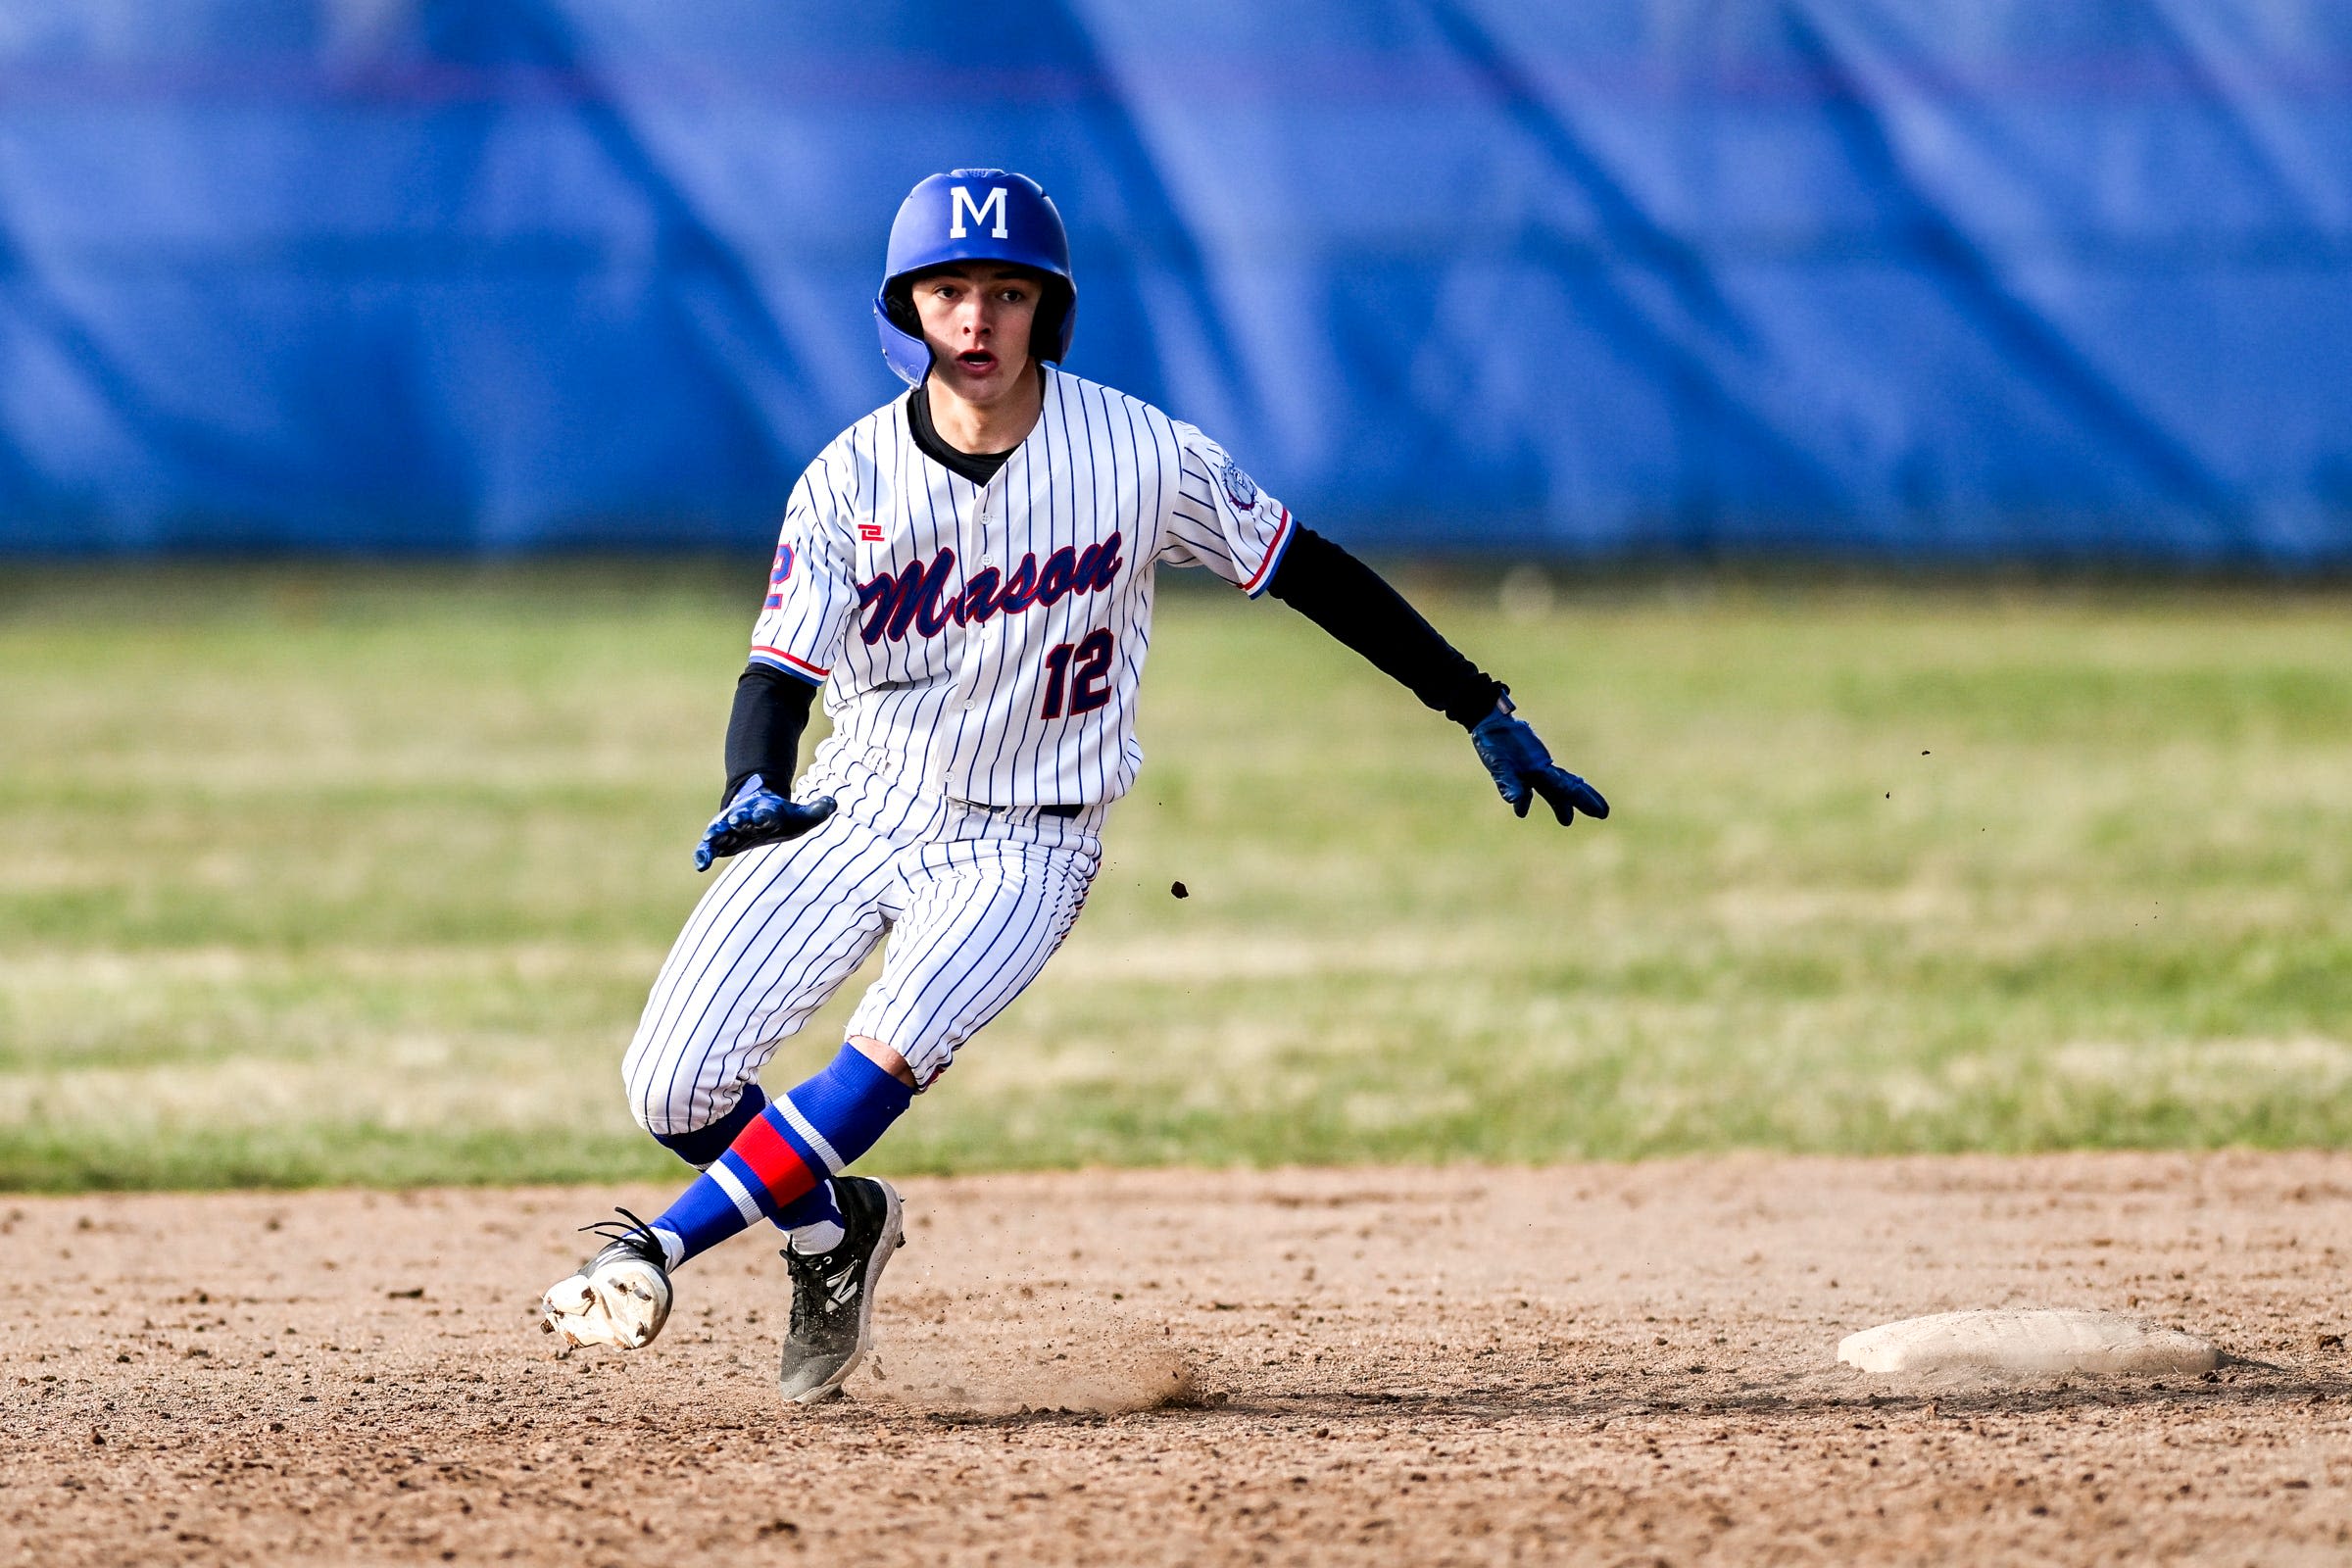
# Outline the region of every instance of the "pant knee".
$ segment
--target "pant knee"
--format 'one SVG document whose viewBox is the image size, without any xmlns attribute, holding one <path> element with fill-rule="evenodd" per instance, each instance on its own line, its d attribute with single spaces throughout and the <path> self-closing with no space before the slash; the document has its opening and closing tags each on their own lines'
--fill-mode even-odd
<svg viewBox="0 0 2352 1568">
<path fill-rule="evenodd" d="M 689 1106 L 651 1107 L 641 1101 L 633 1106 L 638 1123 L 661 1145 L 697 1169 L 710 1167 L 732 1144 L 738 1135 L 768 1106 L 767 1099 L 758 1083 L 744 1085 L 733 1106 L 714 1119 L 705 1120 Z"/>
<path fill-rule="evenodd" d="M 681 1071 L 656 1053 L 633 1050 L 623 1067 L 624 1092 L 634 1121 L 659 1143 L 698 1168 L 707 1167 L 731 1144 L 735 1136 L 768 1103 L 757 1081 L 711 1083 Z"/>
</svg>

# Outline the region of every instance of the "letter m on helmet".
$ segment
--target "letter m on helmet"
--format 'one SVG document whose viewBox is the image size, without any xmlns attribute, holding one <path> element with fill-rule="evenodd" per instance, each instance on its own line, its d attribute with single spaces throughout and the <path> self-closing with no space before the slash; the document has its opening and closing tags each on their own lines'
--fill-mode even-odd
<svg viewBox="0 0 2352 1568">
<path fill-rule="evenodd" d="M 968 212 L 972 224 L 985 224 L 993 215 L 994 226 L 988 230 L 992 238 L 1007 238 L 1005 189 L 1002 186 L 992 187 L 984 201 L 975 204 L 967 186 L 956 185 L 952 189 L 950 237 L 959 239 L 967 236 L 965 216 Z"/>
</svg>

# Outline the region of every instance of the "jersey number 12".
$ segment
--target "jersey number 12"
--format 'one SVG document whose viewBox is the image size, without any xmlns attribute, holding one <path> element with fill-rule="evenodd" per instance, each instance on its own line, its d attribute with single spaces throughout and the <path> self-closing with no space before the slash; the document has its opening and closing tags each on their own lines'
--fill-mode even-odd
<svg viewBox="0 0 2352 1568">
<path fill-rule="evenodd" d="M 1066 685 L 1069 713 L 1075 715 L 1104 707 L 1110 699 L 1108 677 L 1114 647 L 1112 632 L 1100 628 L 1076 644 L 1059 644 L 1046 655 L 1047 679 L 1040 718 L 1053 719 L 1063 716 Z"/>
</svg>

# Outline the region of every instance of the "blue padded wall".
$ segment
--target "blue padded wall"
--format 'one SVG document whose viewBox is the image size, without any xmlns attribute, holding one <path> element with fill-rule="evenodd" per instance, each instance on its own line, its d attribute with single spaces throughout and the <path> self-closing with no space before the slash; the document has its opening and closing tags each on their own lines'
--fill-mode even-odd
<svg viewBox="0 0 2352 1568">
<path fill-rule="evenodd" d="M 952 164 L 1006 164 L 1041 176 L 1072 220 L 1083 297 L 1073 370 L 1134 390 L 1211 431 L 1306 520 L 1358 545 L 1547 553 L 2123 560 L 2309 567 L 2352 561 L 2352 8 L 2320 0 L 1433 0 L 817 4 L 781 0 L 12 0 L 0 15 L 0 551 L 88 553 L 234 548 L 498 552 L 591 545 L 756 547 L 799 468 L 837 429 L 893 393 L 866 315 L 890 211 L 916 177 Z"/>
</svg>

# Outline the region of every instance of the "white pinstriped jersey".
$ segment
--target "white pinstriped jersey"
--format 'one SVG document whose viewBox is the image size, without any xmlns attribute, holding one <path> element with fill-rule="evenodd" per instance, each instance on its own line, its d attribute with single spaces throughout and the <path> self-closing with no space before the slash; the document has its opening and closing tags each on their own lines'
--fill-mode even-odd
<svg viewBox="0 0 2352 1568">
<path fill-rule="evenodd" d="M 1138 685 L 1148 652 L 1154 564 L 1200 564 L 1254 596 L 1265 590 L 1295 531 L 1290 515 L 1200 431 L 1118 391 L 1047 368 L 1040 421 L 986 486 L 955 473 L 919 450 L 900 398 L 844 431 L 810 466 L 790 496 L 765 606 L 754 630 L 752 658 L 822 682 L 833 734 L 818 757 L 845 756 L 957 800 L 993 807 L 1090 805 L 1114 800 L 1132 785 L 1143 758 L 1134 731 Z"/>
</svg>

